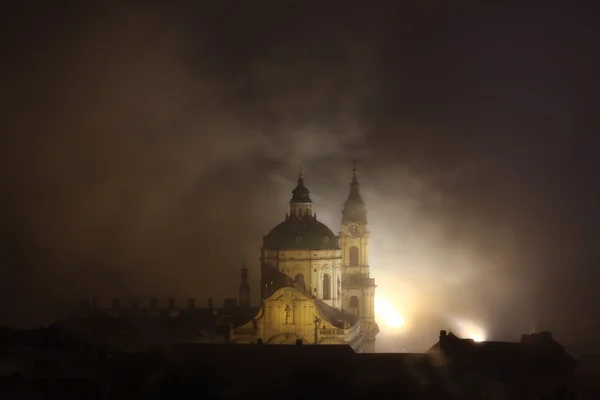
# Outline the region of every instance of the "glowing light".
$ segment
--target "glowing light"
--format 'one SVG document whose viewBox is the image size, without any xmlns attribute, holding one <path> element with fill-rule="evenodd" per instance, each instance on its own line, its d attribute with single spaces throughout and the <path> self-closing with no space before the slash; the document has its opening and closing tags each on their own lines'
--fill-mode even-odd
<svg viewBox="0 0 600 400">
<path fill-rule="evenodd" d="M 467 321 L 460 319 L 454 319 L 453 321 L 459 336 L 466 339 L 472 339 L 476 342 L 482 342 L 486 340 L 486 335 L 484 329 L 471 321 Z"/>
<path fill-rule="evenodd" d="M 466 336 L 466 338 L 472 339 L 476 342 L 481 342 L 485 341 L 485 336 L 483 332 L 474 331 L 469 333 Z"/>
<path fill-rule="evenodd" d="M 375 299 L 375 308 L 376 320 L 383 323 L 389 328 L 398 329 L 402 328 L 405 322 L 404 318 L 403 318 L 393 306 L 384 299 L 376 296 Z"/>
</svg>

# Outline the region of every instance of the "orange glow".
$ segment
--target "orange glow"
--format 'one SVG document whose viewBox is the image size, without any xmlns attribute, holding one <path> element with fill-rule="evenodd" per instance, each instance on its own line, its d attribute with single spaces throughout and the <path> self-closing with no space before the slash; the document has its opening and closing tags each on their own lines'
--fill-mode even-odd
<svg viewBox="0 0 600 400">
<path fill-rule="evenodd" d="M 397 309 L 392 306 L 388 301 L 380 296 L 375 296 L 375 312 L 377 321 L 384 324 L 388 328 L 395 329 L 399 329 L 404 326 L 405 320 L 400 314 Z"/>
<path fill-rule="evenodd" d="M 454 324 L 456 328 L 457 334 L 461 337 L 467 339 L 472 339 L 476 342 L 482 342 L 486 340 L 486 334 L 483 328 L 477 324 L 471 321 L 467 321 L 462 319 L 454 319 Z"/>
</svg>

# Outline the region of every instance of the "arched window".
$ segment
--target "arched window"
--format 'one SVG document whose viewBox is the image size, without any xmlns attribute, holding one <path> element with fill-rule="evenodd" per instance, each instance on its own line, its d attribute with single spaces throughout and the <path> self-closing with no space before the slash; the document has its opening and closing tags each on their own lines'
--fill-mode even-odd
<svg viewBox="0 0 600 400">
<path fill-rule="evenodd" d="M 331 279 L 329 274 L 324 274 L 323 279 L 323 299 L 328 300 L 332 299 L 331 298 Z"/>
<path fill-rule="evenodd" d="M 349 300 L 349 306 L 350 312 L 357 316 L 359 315 L 359 300 L 357 296 L 351 296 Z"/>
<path fill-rule="evenodd" d="M 300 273 L 295 276 L 294 280 L 304 291 L 305 289 L 305 283 L 303 274 L 300 274 Z"/>
<path fill-rule="evenodd" d="M 354 266 L 358 266 L 359 264 L 359 251 L 357 247 L 356 246 L 352 246 L 349 250 L 349 265 Z"/>
</svg>

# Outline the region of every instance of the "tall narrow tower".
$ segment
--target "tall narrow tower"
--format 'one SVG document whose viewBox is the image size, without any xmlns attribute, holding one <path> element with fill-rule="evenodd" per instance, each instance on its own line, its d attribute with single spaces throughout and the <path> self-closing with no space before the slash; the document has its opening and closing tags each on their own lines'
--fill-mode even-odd
<svg viewBox="0 0 600 400">
<path fill-rule="evenodd" d="M 250 307 L 250 288 L 248 282 L 248 272 L 246 264 L 246 260 L 244 260 L 243 268 L 241 274 L 241 283 L 239 287 L 239 299 L 238 297 L 240 307 Z"/>
<path fill-rule="evenodd" d="M 370 278 L 369 249 L 370 233 L 367 228 L 367 212 L 365 204 L 360 194 L 356 165 L 353 167 L 353 179 L 350 184 L 350 192 L 342 210 L 342 230 L 340 234 L 340 242 L 342 250 L 342 309 L 357 316 L 361 324 L 361 328 L 365 335 L 363 341 L 363 353 L 375 353 L 375 337 L 379 331 L 375 319 L 374 298 L 376 285 L 373 278 Z"/>
</svg>

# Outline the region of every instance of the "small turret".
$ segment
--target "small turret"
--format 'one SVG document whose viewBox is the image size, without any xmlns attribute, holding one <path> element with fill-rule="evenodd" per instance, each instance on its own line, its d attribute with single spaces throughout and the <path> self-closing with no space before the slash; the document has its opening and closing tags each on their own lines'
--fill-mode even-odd
<svg viewBox="0 0 600 400">
<path fill-rule="evenodd" d="M 296 187 L 292 192 L 292 198 L 289 203 L 290 210 L 290 214 L 289 218 L 296 218 L 300 219 L 307 218 L 312 218 L 312 201 L 310 198 L 310 193 L 309 189 L 304 186 L 303 173 L 302 167 L 299 172 L 298 183 Z"/>
</svg>

